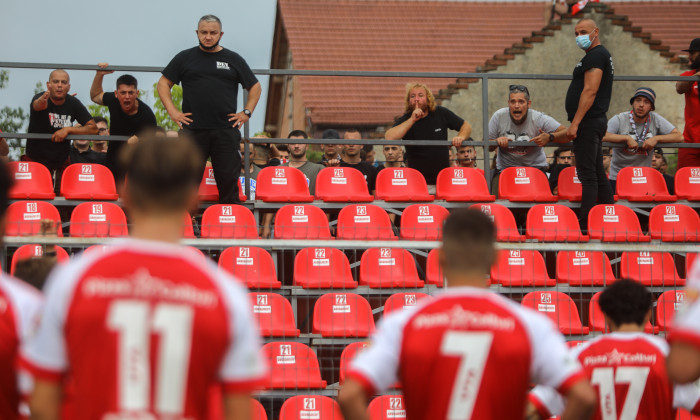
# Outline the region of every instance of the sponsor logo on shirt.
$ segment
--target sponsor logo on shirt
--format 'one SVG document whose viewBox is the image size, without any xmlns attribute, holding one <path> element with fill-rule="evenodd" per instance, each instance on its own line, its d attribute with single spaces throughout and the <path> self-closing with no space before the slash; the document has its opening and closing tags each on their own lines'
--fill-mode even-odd
<svg viewBox="0 0 700 420">
<path fill-rule="evenodd" d="M 631 364 L 636 365 L 646 365 L 655 364 L 657 359 L 655 354 L 635 353 L 630 353 L 620 352 L 616 349 L 613 349 L 612 351 L 606 354 L 588 356 L 583 359 L 583 366 L 589 366 L 593 365 L 600 366 L 612 366 L 627 365 Z"/>
<path fill-rule="evenodd" d="M 490 313 L 483 313 L 466 310 L 458 305 L 456 305 L 449 309 L 432 314 L 423 314 L 419 315 L 413 320 L 413 324 L 417 329 L 440 328 L 448 327 L 457 328 L 468 328 L 511 331 L 515 328 L 515 322 L 513 318 L 502 317 L 496 314 Z"/>
</svg>

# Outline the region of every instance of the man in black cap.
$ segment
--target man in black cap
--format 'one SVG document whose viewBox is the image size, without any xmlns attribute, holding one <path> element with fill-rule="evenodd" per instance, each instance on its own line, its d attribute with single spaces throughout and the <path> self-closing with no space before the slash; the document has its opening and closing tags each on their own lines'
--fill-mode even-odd
<svg viewBox="0 0 700 420">
<path fill-rule="evenodd" d="M 614 191 L 618 172 L 625 167 L 651 167 L 654 147 L 660 143 L 666 143 L 683 142 L 683 137 L 681 132 L 662 116 L 654 112 L 656 95 L 652 89 L 647 87 L 639 87 L 629 101 L 633 110 L 623 112 L 614 116 L 608 121 L 607 132 L 602 141 L 617 143 L 625 143 L 627 148 L 614 148 L 610 168 L 609 180 Z"/>
<path fill-rule="evenodd" d="M 680 81 L 676 83 L 676 89 L 677 93 L 685 95 L 685 128 L 683 134 L 686 143 L 700 143 L 700 98 L 698 94 L 698 82 L 690 81 Z M 696 38 L 691 41 L 689 48 L 683 51 L 688 53 L 688 57 L 690 69 L 680 75 L 683 76 L 700 76 L 700 38 Z M 677 168 L 692 166 L 700 166 L 700 149 L 693 149 L 681 148 L 679 151 Z"/>
</svg>

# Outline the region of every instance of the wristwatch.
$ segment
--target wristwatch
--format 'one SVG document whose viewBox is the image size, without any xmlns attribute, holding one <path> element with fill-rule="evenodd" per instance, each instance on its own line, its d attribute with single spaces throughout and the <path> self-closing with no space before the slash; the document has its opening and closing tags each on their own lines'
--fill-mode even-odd
<svg viewBox="0 0 700 420">
<path fill-rule="evenodd" d="M 549 133 L 549 142 L 553 142 L 555 137 L 552 133 Z"/>
<path fill-rule="evenodd" d="M 252 114 L 250 110 L 246 109 L 245 108 L 242 112 L 249 118 L 250 118 Z"/>
</svg>

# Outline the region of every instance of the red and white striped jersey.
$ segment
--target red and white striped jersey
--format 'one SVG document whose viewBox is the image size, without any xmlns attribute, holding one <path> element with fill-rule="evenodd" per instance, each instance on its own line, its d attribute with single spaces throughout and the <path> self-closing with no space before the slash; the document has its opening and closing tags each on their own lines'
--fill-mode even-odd
<svg viewBox="0 0 700 420">
<path fill-rule="evenodd" d="M 363 384 L 369 394 L 386 389 L 399 379 L 403 385 L 407 419 L 493 419 L 522 418 L 531 381 L 555 387 L 567 392 L 570 386 L 583 377 L 579 364 L 570 356 L 563 338 L 549 319 L 512 301 L 483 289 L 469 288 L 457 288 L 445 291 L 432 300 L 424 300 L 415 309 L 391 314 L 385 318 L 367 350 L 360 353 L 351 366 L 349 376 Z"/>
<path fill-rule="evenodd" d="M 224 392 L 246 392 L 256 388 L 267 370 L 260 354 L 260 339 L 244 288 L 233 278 L 219 271 L 214 264 L 187 248 L 165 243 L 127 239 L 103 252 L 85 255 L 55 271 L 46 285 L 46 303 L 38 332 L 23 350 L 23 361 L 39 380 L 60 381 L 69 371 L 74 397 L 71 402 L 77 408 L 75 419 L 133 418 L 164 419 L 203 419 L 207 417 L 209 388 L 223 382 Z"/>
</svg>

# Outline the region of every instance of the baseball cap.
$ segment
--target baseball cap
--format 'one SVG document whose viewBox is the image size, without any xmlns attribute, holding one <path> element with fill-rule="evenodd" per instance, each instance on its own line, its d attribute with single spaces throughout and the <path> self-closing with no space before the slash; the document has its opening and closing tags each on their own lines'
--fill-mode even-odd
<svg viewBox="0 0 700 420">
<path fill-rule="evenodd" d="M 322 139 L 340 139 L 340 135 L 339 135 L 338 131 L 337 131 L 333 129 L 328 129 L 324 131 L 322 135 Z"/>
<path fill-rule="evenodd" d="M 682 50 L 680 51 L 687 52 L 700 51 L 700 38 L 696 38 L 692 40 L 688 49 Z"/>
<path fill-rule="evenodd" d="M 646 87 L 641 87 L 636 90 L 634 95 L 632 96 L 630 100 L 630 104 L 633 104 L 635 98 L 641 96 L 646 98 L 650 101 L 652 105 L 652 109 L 655 109 L 655 103 L 656 95 L 653 89 Z"/>
</svg>

